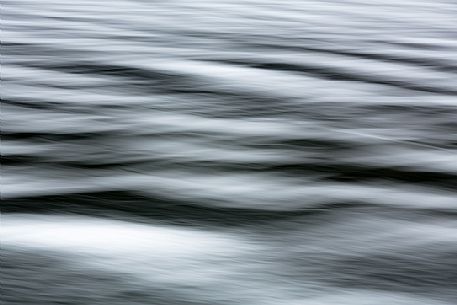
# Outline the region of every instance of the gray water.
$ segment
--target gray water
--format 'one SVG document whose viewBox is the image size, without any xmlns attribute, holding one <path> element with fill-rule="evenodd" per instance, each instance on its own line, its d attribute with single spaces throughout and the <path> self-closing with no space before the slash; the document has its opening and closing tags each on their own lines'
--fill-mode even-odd
<svg viewBox="0 0 457 305">
<path fill-rule="evenodd" d="M 378 305 L 453 305 L 457 296 L 457 2 L 444 0 L 308 1 L 234 0 L 208 1 L 84 0 L 70 1 L 3 0 L 2 102 L 2 204 L 2 301 L 6 304 L 115 304 Z"/>
</svg>

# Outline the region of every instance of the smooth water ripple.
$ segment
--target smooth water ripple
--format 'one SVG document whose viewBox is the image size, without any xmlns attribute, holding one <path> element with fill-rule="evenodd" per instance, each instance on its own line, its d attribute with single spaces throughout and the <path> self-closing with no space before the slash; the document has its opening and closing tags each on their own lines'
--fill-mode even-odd
<svg viewBox="0 0 457 305">
<path fill-rule="evenodd" d="M 199 0 L 193 1 L 99 0 L 55 1 L 3 0 L 2 108 L 3 206 L 3 301 L 8 304 L 274 304 L 364 304 L 452 304 L 457 296 L 457 191 L 457 2 L 449 0 L 425 1 L 341 1 Z"/>
</svg>

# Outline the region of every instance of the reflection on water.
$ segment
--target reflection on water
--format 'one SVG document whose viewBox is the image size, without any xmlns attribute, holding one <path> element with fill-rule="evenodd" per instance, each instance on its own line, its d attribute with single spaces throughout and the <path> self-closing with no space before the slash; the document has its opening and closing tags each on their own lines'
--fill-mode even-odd
<svg viewBox="0 0 457 305">
<path fill-rule="evenodd" d="M 454 29 L 457 6 L 453 1 L 290 1 L 187 1 L 101 0 L 55 1 L 8 0 L 3 2 L 3 146 L 3 265 L 4 303 L 9 304 L 301 304 L 453 304 L 457 290 L 456 257 L 457 159 L 457 42 Z"/>
</svg>

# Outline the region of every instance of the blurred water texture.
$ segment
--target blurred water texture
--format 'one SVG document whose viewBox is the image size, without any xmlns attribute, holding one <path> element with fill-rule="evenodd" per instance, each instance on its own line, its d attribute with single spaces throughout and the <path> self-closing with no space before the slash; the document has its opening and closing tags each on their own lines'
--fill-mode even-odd
<svg viewBox="0 0 457 305">
<path fill-rule="evenodd" d="M 6 304 L 191 304 L 308 305 L 454 304 L 457 294 L 457 30 L 457 2 L 450 0 L 298 1 L 244 0 L 198 1 L 96 0 L 57 1 L 7 0 L 3 2 L 2 101 L 2 199 L 3 203 L 2 300 Z"/>
</svg>

